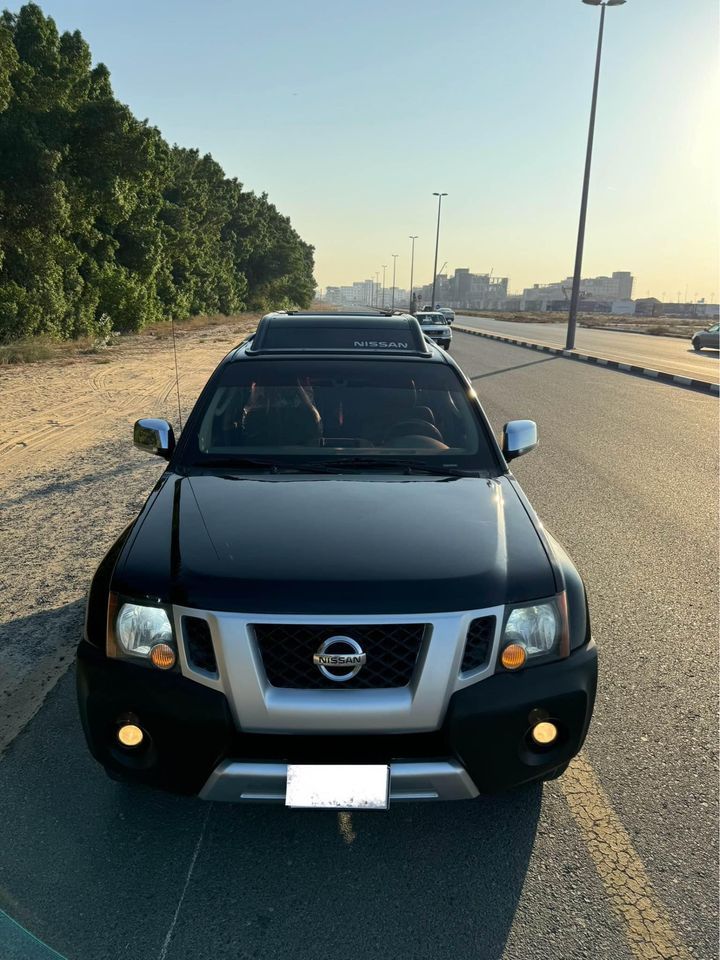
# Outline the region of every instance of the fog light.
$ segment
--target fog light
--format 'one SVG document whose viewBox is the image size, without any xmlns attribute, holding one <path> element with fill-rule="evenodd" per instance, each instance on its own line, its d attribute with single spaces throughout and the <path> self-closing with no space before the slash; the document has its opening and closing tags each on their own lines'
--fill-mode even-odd
<svg viewBox="0 0 720 960">
<path fill-rule="evenodd" d="M 525 648 L 519 644 L 515 643 L 510 643 L 502 650 L 501 657 L 501 662 L 503 667 L 508 670 L 514 670 L 518 669 L 524 665 L 527 658 L 527 654 Z"/>
<path fill-rule="evenodd" d="M 558 730 L 555 724 L 549 721 L 543 721 L 536 724 L 532 729 L 531 734 L 533 739 L 537 744 L 545 746 L 552 744 L 556 739 L 558 735 Z"/>
<path fill-rule="evenodd" d="M 144 739 L 144 735 L 141 729 L 136 724 L 125 724 L 117 730 L 117 739 L 124 747 L 131 748 L 139 746 Z"/>
<path fill-rule="evenodd" d="M 172 668 L 175 663 L 175 653 L 172 647 L 165 643 L 158 643 L 152 647 L 150 654 L 150 659 L 154 666 L 164 670 Z"/>
</svg>

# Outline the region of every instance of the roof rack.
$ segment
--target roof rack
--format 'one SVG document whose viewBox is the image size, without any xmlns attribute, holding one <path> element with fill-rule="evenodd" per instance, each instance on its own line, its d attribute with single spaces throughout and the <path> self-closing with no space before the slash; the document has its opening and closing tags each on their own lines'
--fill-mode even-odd
<svg viewBox="0 0 720 960">
<path fill-rule="evenodd" d="M 276 312 L 265 316 L 260 320 L 255 336 L 247 350 L 248 354 L 308 353 L 359 354 L 429 357 L 431 352 L 417 320 L 410 315 L 372 314 L 327 314 Z"/>
<path fill-rule="evenodd" d="M 394 310 L 387 308 L 362 308 L 357 309 L 340 310 L 316 312 L 296 310 L 283 310 L 275 311 L 267 316 L 279 314 L 291 316 L 311 317 L 328 317 L 381 316 L 404 315 L 402 311 Z"/>
</svg>

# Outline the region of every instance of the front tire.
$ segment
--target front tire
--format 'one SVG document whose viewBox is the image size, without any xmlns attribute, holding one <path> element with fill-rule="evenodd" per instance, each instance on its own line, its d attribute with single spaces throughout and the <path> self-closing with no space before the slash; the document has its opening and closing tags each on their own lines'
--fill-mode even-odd
<svg viewBox="0 0 720 960">
<path fill-rule="evenodd" d="M 697 340 L 693 339 L 692 344 L 693 348 L 696 352 L 700 352 L 702 348 L 701 344 Z"/>
</svg>

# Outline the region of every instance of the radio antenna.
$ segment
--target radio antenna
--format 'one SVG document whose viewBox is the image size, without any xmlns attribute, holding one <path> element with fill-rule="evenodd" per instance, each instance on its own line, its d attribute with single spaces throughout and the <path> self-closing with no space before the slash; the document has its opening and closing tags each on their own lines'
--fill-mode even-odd
<svg viewBox="0 0 720 960">
<path fill-rule="evenodd" d="M 179 386 L 179 379 L 177 353 L 175 332 L 174 317 L 171 317 L 171 324 L 174 358 L 176 378 L 176 387 L 178 411 L 179 429 L 181 432 L 183 428 L 182 421 L 181 406 Z"/>
</svg>

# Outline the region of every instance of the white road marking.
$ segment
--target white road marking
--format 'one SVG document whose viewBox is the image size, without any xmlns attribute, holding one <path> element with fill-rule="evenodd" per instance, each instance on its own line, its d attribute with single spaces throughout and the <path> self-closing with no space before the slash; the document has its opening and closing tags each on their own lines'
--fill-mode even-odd
<svg viewBox="0 0 720 960">
<path fill-rule="evenodd" d="M 158 960 L 165 960 L 173 934 L 194 868 L 205 834 L 210 814 L 212 808 L 212 804 L 208 804 L 208 808 L 202 826 L 189 866 L 181 894 L 174 914 L 159 954 Z"/>
</svg>

